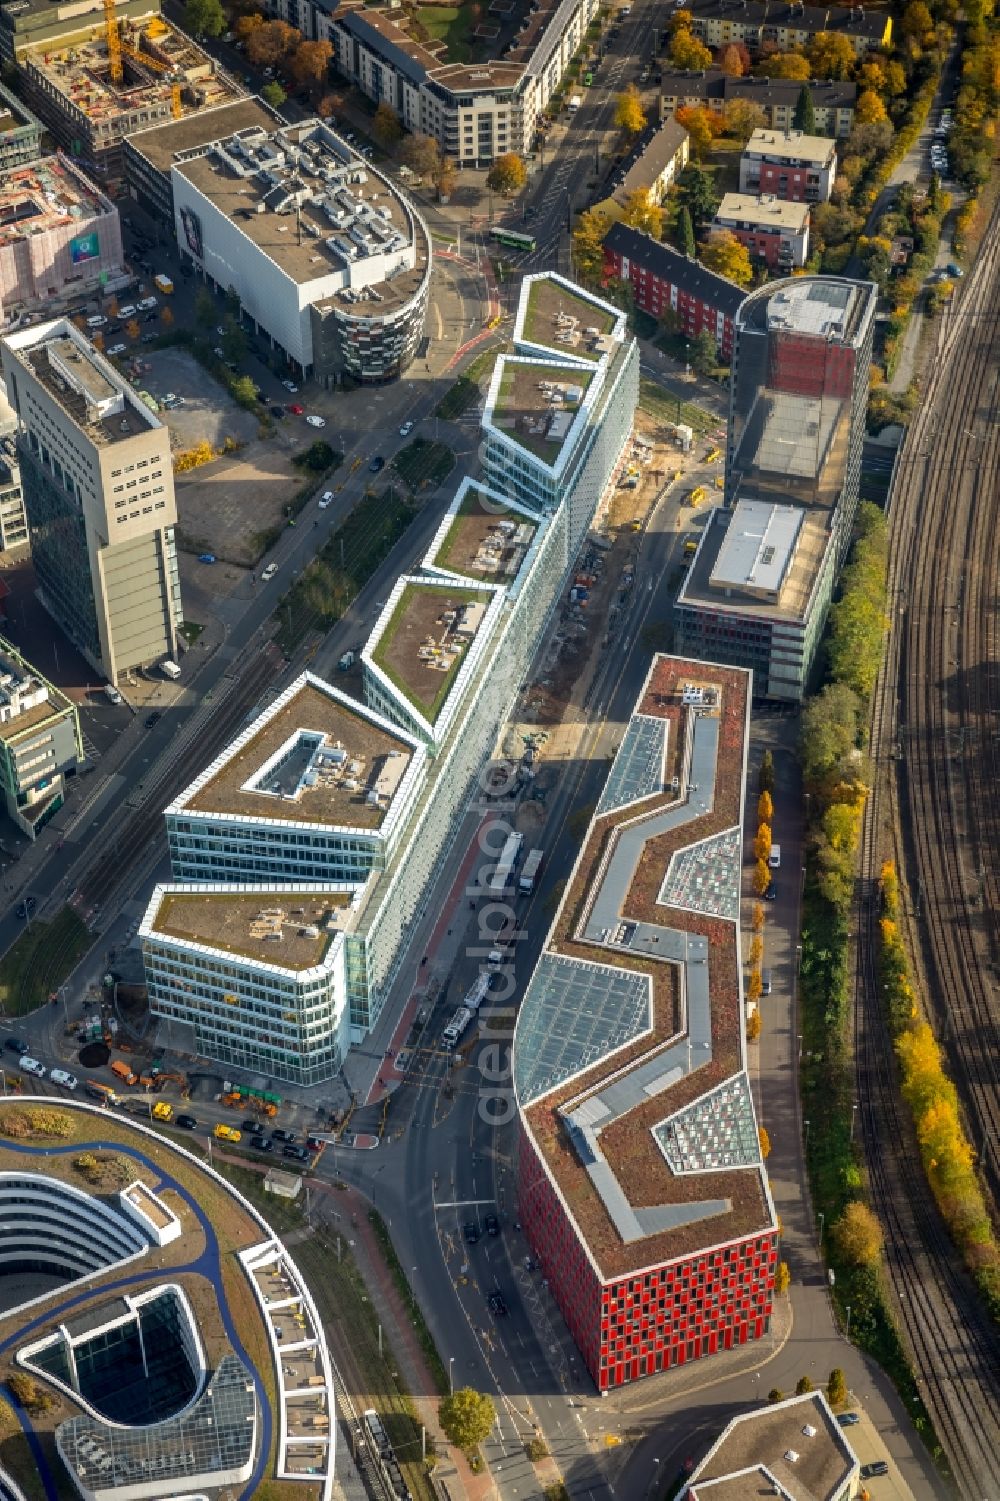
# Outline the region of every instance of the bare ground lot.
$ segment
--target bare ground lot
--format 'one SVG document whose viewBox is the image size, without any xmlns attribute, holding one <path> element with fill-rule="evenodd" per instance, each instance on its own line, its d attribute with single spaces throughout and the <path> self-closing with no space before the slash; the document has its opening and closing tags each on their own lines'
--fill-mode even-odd
<svg viewBox="0 0 1000 1501">
<path fill-rule="evenodd" d="M 140 386 L 159 400 L 171 392 L 183 398 L 183 406 L 159 412 L 170 430 L 173 453 L 191 449 L 205 440 L 220 449 L 228 437 L 244 445 L 239 452 L 175 477 L 180 549 L 196 554 L 209 553 L 240 567 L 254 566 L 263 551 L 265 534 L 282 520 L 283 510 L 303 482 L 291 464 L 289 446 L 294 434 L 285 432 L 280 422 L 273 438 L 260 439 L 257 417 L 236 405 L 222 386 L 211 377 L 186 350 L 171 347 L 142 356 L 150 368 L 142 373 Z"/>
</svg>

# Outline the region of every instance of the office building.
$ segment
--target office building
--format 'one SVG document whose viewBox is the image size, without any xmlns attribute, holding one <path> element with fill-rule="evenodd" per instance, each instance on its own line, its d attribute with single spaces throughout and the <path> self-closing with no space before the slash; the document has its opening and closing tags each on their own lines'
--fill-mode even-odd
<svg viewBox="0 0 1000 1501">
<path fill-rule="evenodd" d="M 136 132 L 125 138 L 123 152 L 124 190 L 129 198 L 170 226 L 172 234 L 175 220 L 172 167 L 183 162 L 187 156 L 201 153 L 231 137 L 246 134 L 269 134 L 284 122 L 259 96 L 247 97 Z"/>
<path fill-rule="evenodd" d="M 307 673 L 268 708 L 165 810 L 173 884 L 157 889 L 140 930 L 152 1010 L 193 1050 L 270 1077 L 314 1085 L 336 1074 L 349 1046 L 362 1042 L 382 1010 L 413 930 L 425 911 L 437 874 L 466 813 L 476 776 L 496 751 L 512 705 L 537 653 L 598 505 L 613 488 L 628 445 L 637 396 L 636 347 L 620 311 L 555 276 L 526 278 L 514 331 L 515 348 L 533 352 L 556 379 L 594 387 L 593 401 L 555 445 L 568 445 L 568 462 L 543 465 L 557 480 L 534 505 L 466 477 L 419 566 L 397 581 L 362 651 L 364 707 Z M 575 332 L 570 348 L 552 341 L 569 327 Z M 294 965 L 289 957 L 302 939 L 304 960 Z"/>
<path fill-rule="evenodd" d="M 47 305 L 50 309 L 62 299 L 83 300 L 124 275 L 121 229 L 117 208 L 65 156 L 57 155 L 14 168 L 0 176 L 0 324 L 8 328 Z"/>
<path fill-rule="evenodd" d="M 222 290 L 236 290 L 244 312 L 296 369 L 331 386 L 345 376 L 373 384 L 398 377 L 412 361 L 423 331 L 432 264 L 430 235 L 410 202 L 326 125 L 316 119 L 270 131 L 247 129 L 176 158 L 171 166 L 176 234 L 182 257 Z"/>
<path fill-rule="evenodd" d="M 653 203 L 660 204 L 689 161 L 690 139 L 687 130 L 671 117 L 648 127 L 613 176 L 611 196 L 619 206 L 625 207 L 632 192 L 645 191 Z"/>
<path fill-rule="evenodd" d="M 174 534 L 176 515 L 168 429 L 70 320 L 62 318 L 10 333 L 2 340 L 4 377 L 9 398 L 19 417 L 18 454 L 38 589 L 46 608 L 88 662 L 113 683 L 130 670 L 176 656 L 181 607 Z"/>
<path fill-rule="evenodd" d="M 28 526 L 24 503 L 16 445 L 17 415 L 7 398 L 6 388 L 0 378 L 0 552 L 7 554 L 27 547 L 29 543 Z"/>
<path fill-rule="evenodd" d="M 0 780 L 8 816 L 32 841 L 64 802 L 66 776 L 74 776 L 84 754 L 77 710 L 70 700 L 32 667 L 11 643 L 0 637 Z"/>
<path fill-rule="evenodd" d="M 739 193 L 726 193 L 717 209 L 711 229 L 718 231 L 728 231 L 747 247 L 752 261 L 763 262 L 771 271 L 803 267 L 808 257 L 810 220 L 808 204 L 801 202 L 783 202 L 773 195 L 757 196 Z"/>
<path fill-rule="evenodd" d="M 664 119 L 674 114 L 678 108 L 694 105 L 702 106 L 720 115 L 724 115 L 727 104 L 736 98 L 758 104 L 765 113 L 767 127 L 773 131 L 784 132 L 794 129 L 795 113 L 802 87 L 800 82 L 792 80 L 731 76 L 717 68 L 705 70 L 663 70 L 660 80 L 660 116 Z M 808 87 L 813 100 L 815 130 L 821 134 L 844 139 L 852 132 L 858 85 L 853 83 L 811 80 Z"/>
<path fill-rule="evenodd" d="M 242 91 L 192 39 L 159 15 L 159 0 L 148 0 L 138 8 L 130 2 L 114 8 L 114 18 L 105 19 L 102 7 L 40 6 L 36 0 L 26 0 L 27 21 L 39 11 L 40 27 L 30 27 L 20 34 L 16 22 L 11 42 L 25 97 L 60 145 L 91 176 L 104 185 L 117 185 L 123 175 L 122 146 L 128 134 L 242 97 Z"/>
<path fill-rule="evenodd" d="M 809 203 L 828 202 L 831 196 L 837 169 L 836 142 L 830 137 L 808 135 L 795 130 L 780 133 L 758 128 L 752 134 L 743 152 L 740 164 L 740 194 L 774 195 L 781 200 Z"/>
<path fill-rule="evenodd" d="M 553 273 L 524 277 L 513 333 L 514 353 L 497 359 L 484 408 L 482 425 L 486 440 L 483 459 L 488 485 L 513 499 L 546 513 L 567 502 L 570 549 L 576 550 L 595 512 L 597 503 L 630 438 L 638 393 L 638 355 L 636 343 L 626 337 L 627 321 L 623 312 Z"/>
<path fill-rule="evenodd" d="M 731 385 L 724 508 L 712 514 L 675 602 L 675 641 L 684 653 L 753 668 L 756 694 L 798 702 L 805 693 L 837 577 L 848 549 L 859 498 L 861 461 L 877 292 L 873 284 L 823 276 L 796 278 L 767 285 L 747 298 L 737 317 Z"/>
<path fill-rule="evenodd" d="M 292 1256 L 262 1215 L 208 1164 L 159 1131 L 116 1112 L 113 1148 L 95 1154 L 106 1176 L 89 1172 L 79 1146 L 108 1131 L 106 1103 L 90 1104 L 64 1090 L 58 1105 L 69 1140 L 51 1141 L 44 1159 L 8 1135 L 0 1179 L 0 1310 L 7 1378 L 17 1369 L 41 1396 L 21 1412 L 17 1434 L 4 1440 L 0 1487 L 11 1501 L 34 1494 L 88 1501 L 164 1501 L 264 1493 L 273 1486 L 322 1501 L 331 1501 L 335 1487 L 337 1416 L 333 1372 L 323 1326 L 313 1296 Z M 38 1095 L 25 1101 L 31 1118 L 52 1099 Z"/>
<path fill-rule="evenodd" d="M 748 671 L 656 655 L 625 730 L 544 947 L 519 1005 L 513 1047 L 513 1077 L 519 1116 L 518 1215 L 530 1245 L 598 1391 L 606 1391 L 765 1336 L 769 1327 L 778 1247 L 777 1221 L 761 1156 L 746 1057 L 740 918 L 744 800 L 751 683 Z"/>
<path fill-rule="evenodd" d="M 735 317 L 746 296 L 744 289 L 648 234 L 619 222 L 611 226 L 603 245 L 605 278 L 623 279 L 631 286 L 637 307 L 659 320 L 669 313 L 673 315 L 677 332 L 689 339 L 708 331 L 715 340 L 720 357 L 728 362 L 732 354 Z"/>
<path fill-rule="evenodd" d="M 737 1415 L 729 1422 L 704 1459 L 694 1467 L 679 1493 L 679 1501 L 712 1501 L 720 1495 L 731 1501 L 756 1495 L 780 1496 L 786 1501 L 851 1501 L 861 1493 L 860 1466 L 846 1432 L 837 1421 L 822 1391 L 800 1395 Z"/>
<path fill-rule="evenodd" d="M 885 11 L 859 6 L 806 6 L 794 0 L 685 0 L 685 9 L 691 13 L 691 33 L 710 48 L 722 48 L 731 43 L 744 43 L 752 53 L 768 48 L 775 51 L 806 48 L 818 33 L 830 33 L 848 38 L 858 58 L 892 45 L 893 18 Z"/>
<path fill-rule="evenodd" d="M 41 155 L 42 124 L 19 98 L 4 86 L 0 84 L 0 175 L 37 160 Z M 2 56 L 3 23 L 9 10 L 18 8 L 14 6 L 0 11 L 0 56 Z"/>
</svg>

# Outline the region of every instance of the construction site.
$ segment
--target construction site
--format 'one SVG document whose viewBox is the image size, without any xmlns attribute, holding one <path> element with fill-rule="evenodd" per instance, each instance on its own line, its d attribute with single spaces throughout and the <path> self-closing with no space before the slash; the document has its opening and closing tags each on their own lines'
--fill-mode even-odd
<svg viewBox="0 0 1000 1501">
<path fill-rule="evenodd" d="M 103 15 L 93 12 L 85 26 L 78 23 L 62 36 L 18 50 L 17 59 L 29 101 L 63 147 L 92 175 L 104 183 L 114 183 L 122 176 L 122 142 L 126 136 L 157 124 L 232 102 L 243 92 L 189 37 L 175 28 L 153 8 L 147 17 L 118 17 L 114 0 L 104 0 Z"/>
</svg>

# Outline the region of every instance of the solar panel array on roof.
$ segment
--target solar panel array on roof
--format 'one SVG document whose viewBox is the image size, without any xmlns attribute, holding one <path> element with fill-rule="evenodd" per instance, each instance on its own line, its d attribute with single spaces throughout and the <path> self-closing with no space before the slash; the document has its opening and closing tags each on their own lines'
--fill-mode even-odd
<svg viewBox="0 0 1000 1501">
<path fill-rule="evenodd" d="M 525 995 L 518 1018 L 518 1044 L 515 1054 L 515 1083 L 521 1104 L 527 1105 L 623 1045 L 650 1031 L 652 1023 L 652 983 L 647 975 L 543 952 Z"/>
<path fill-rule="evenodd" d="M 667 721 L 661 717 L 636 714 L 630 720 L 596 810 L 597 817 L 659 792 L 662 788 L 667 731 Z"/>
</svg>

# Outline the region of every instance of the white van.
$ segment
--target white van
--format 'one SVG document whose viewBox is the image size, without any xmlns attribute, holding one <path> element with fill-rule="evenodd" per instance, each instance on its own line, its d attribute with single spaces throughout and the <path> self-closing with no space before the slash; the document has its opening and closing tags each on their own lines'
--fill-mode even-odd
<svg viewBox="0 0 1000 1501">
<path fill-rule="evenodd" d="M 47 1070 L 41 1062 L 26 1054 L 23 1054 L 18 1061 L 19 1067 L 24 1071 L 41 1079 L 45 1078 L 47 1074 Z"/>
<path fill-rule="evenodd" d="M 164 676 L 171 680 L 179 679 L 181 675 L 181 670 L 177 663 L 170 659 L 166 659 L 160 665 L 160 669 Z"/>
<path fill-rule="evenodd" d="M 776 843 L 772 844 L 768 860 L 769 868 L 776 869 L 780 868 L 781 862 L 781 845 Z"/>
<path fill-rule="evenodd" d="M 123 702 L 122 696 L 117 688 L 112 684 L 109 683 L 104 685 L 104 693 L 107 699 L 114 705 L 121 705 Z"/>
</svg>

